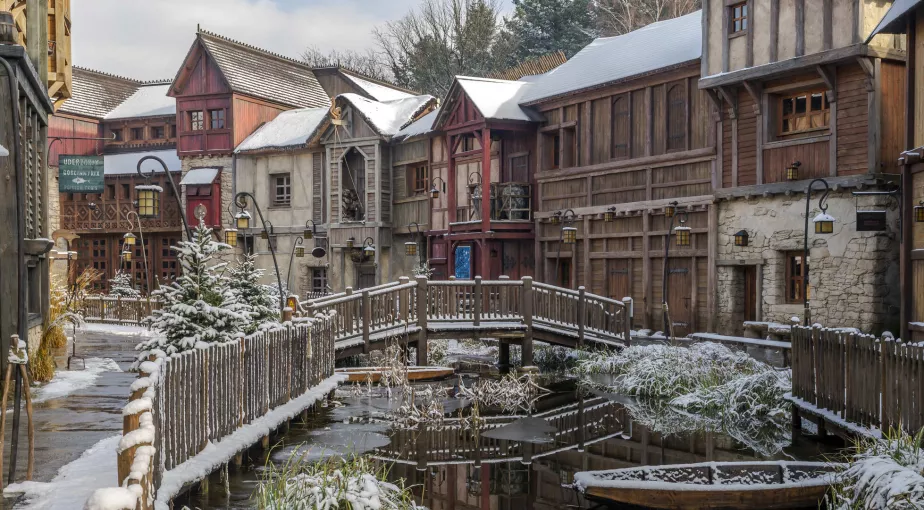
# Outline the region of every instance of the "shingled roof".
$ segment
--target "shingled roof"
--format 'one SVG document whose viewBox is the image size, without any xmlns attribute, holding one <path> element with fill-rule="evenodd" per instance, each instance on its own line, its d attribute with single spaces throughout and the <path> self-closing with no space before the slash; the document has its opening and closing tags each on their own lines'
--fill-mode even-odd
<svg viewBox="0 0 924 510">
<path fill-rule="evenodd" d="M 59 113 L 66 113 L 101 119 L 131 96 L 142 86 L 143 82 L 119 76 L 74 66 L 73 73 L 72 97 L 66 100 L 59 109 Z"/>
<path fill-rule="evenodd" d="M 294 107 L 329 107 L 330 100 L 309 66 L 299 61 L 212 33 L 200 29 L 198 33 L 198 40 L 218 67 L 234 92 Z"/>
</svg>

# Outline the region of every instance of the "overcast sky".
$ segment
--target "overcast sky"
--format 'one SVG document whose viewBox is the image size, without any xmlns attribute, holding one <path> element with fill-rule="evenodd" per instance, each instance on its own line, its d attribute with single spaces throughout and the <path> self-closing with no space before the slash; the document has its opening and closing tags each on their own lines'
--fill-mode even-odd
<svg viewBox="0 0 924 510">
<path fill-rule="evenodd" d="M 309 45 L 323 49 L 362 50 L 374 45 L 371 34 L 373 28 L 387 21 L 400 18 L 411 8 L 419 4 L 419 0 L 159 0 L 153 1 L 125 0 L 79 0 L 72 2 L 73 56 L 75 65 L 144 80 L 173 78 L 195 35 L 197 23 L 209 31 L 295 58 Z M 503 0 L 503 5 L 510 5 L 510 0 Z"/>
</svg>

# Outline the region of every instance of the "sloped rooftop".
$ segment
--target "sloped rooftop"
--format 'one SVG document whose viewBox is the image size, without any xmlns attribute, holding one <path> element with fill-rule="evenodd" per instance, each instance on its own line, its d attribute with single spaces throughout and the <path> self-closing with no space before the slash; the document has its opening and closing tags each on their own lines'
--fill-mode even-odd
<svg viewBox="0 0 924 510">
<path fill-rule="evenodd" d="M 176 98 L 166 96 L 170 86 L 169 82 L 143 84 L 128 98 L 103 117 L 107 120 L 144 117 L 176 115 Z"/>
<path fill-rule="evenodd" d="M 408 98 L 415 95 L 396 88 L 367 78 L 347 70 L 343 70 L 343 75 L 371 97 L 378 101 L 389 101 Z"/>
<path fill-rule="evenodd" d="M 429 106 L 436 103 L 436 98 L 429 95 L 411 96 L 401 99 L 380 102 L 370 100 L 357 94 L 349 93 L 338 96 L 351 104 L 354 108 L 380 135 L 389 137 L 394 135 L 412 122 Z"/>
<path fill-rule="evenodd" d="M 437 108 L 408 125 L 395 134 L 394 139 L 397 140 L 403 140 L 427 134 L 433 131 L 433 127 L 441 109 Z"/>
<path fill-rule="evenodd" d="M 281 149 L 303 147 L 313 138 L 329 113 L 329 108 L 305 108 L 282 112 L 273 120 L 265 124 L 249 136 L 234 150 L 238 153 L 271 149 Z"/>
<path fill-rule="evenodd" d="M 456 78 L 458 84 L 472 101 L 478 110 L 486 119 L 501 120 L 536 121 L 542 118 L 528 110 L 519 106 L 524 102 L 524 97 L 535 84 L 523 81 L 513 81 L 460 76 Z"/>
<path fill-rule="evenodd" d="M 74 66 L 73 71 L 72 97 L 66 100 L 59 108 L 59 112 L 101 119 L 134 94 L 142 84 L 140 81 Z"/>
</svg>

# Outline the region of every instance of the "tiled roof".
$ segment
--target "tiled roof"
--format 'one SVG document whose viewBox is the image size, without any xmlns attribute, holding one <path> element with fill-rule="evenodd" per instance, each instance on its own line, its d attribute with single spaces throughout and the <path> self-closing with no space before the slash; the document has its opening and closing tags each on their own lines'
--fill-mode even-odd
<svg viewBox="0 0 924 510">
<path fill-rule="evenodd" d="M 166 96 L 171 83 L 156 82 L 154 83 L 147 83 L 138 88 L 136 92 L 105 116 L 106 120 L 146 117 L 176 115 L 176 100 L 172 97 Z"/>
<path fill-rule="evenodd" d="M 102 118 L 135 93 L 143 83 L 139 81 L 74 66 L 73 71 L 72 97 L 65 101 L 59 109 L 59 112 L 98 118 Z"/>
<path fill-rule="evenodd" d="M 309 66 L 296 60 L 214 34 L 200 30 L 199 39 L 227 80 L 232 90 L 236 92 L 294 107 L 329 107 L 330 100 Z"/>
</svg>

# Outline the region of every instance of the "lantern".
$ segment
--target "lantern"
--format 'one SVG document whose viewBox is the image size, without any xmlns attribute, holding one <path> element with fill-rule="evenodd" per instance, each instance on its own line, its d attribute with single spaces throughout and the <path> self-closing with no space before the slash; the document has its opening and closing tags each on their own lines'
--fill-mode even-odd
<svg viewBox="0 0 924 510">
<path fill-rule="evenodd" d="M 269 238 L 269 234 L 268 231 L 264 229 L 261 233 L 260 235 L 261 239 L 266 240 L 270 239 Z"/>
<path fill-rule="evenodd" d="M 558 211 L 552 216 L 550 218 L 550 222 L 553 224 L 558 224 L 560 223 L 561 215 Z"/>
<path fill-rule="evenodd" d="M 139 217 L 144 218 L 156 218 L 159 214 L 159 210 L 160 188 L 156 186 L 146 186 L 136 186 L 136 190 L 138 194 L 137 204 Z"/>
<path fill-rule="evenodd" d="M 371 245 L 367 245 L 363 248 L 363 252 L 365 256 L 370 257 L 374 256 L 375 252 L 375 250 L 374 246 L 370 244 Z"/>
<path fill-rule="evenodd" d="M 305 240 L 309 240 L 313 239 L 313 229 L 306 226 L 306 227 L 303 233 L 303 239 Z"/>
<path fill-rule="evenodd" d="M 745 230 L 741 230 L 734 235 L 734 242 L 735 246 L 740 247 L 747 247 L 749 244 L 749 233 Z"/>
<path fill-rule="evenodd" d="M 610 207 L 612 208 L 607 209 L 604 214 L 604 221 L 607 222 L 613 222 L 615 217 L 615 207 Z"/>
<path fill-rule="evenodd" d="M 914 207 L 914 221 L 917 223 L 924 223 L 924 201 L 920 201 L 920 205 Z"/>
<path fill-rule="evenodd" d="M 676 240 L 676 245 L 681 247 L 685 247 L 690 246 L 691 242 L 691 228 L 682 224 L 675 228 Z"/>
<path fill-rule="evenodd" d="M 349 249 L 353 249 L 355 245 L 355 238 L 351 237 L 347 239 L 346 244 L 346 248 Z"/>
<path fill-rule="evenodd" d="M 433 184 L 431 188 L 430 193 L 432 199 L 438 199 L 440 194 L 439 190 L 435 184 Z"/>
<path fill-rule="evenodd" d="M 562 239 L 565 244 L 575 244 L 576 240 L 576 236 L 577 230 L 575 227 L 562 227 Z"/>
<path fill-rule="evenodd" d="M 417 254 L 417 243 L 413 242 L 406 242 L 405 245 L 405 254 L 408 256 L 416 256 Z"/>
<path fill-rule="evenodd" d="M 131 251 L 127 250 L 121 252 L 122 259 L 126 262 L 130 262 L 132 260 L 132 256 Z"/>
<path fill-rule="evenodd" d="M 238 229 L 248 229 L 251 217 L 250 213 L 245 210 L 238 213 L 235 217 Z"/>
<path fill-rule="evenodd" d="M 801 165 L 801 162 L 795 160 L 786 170 L 786 181 L 794 181 L 799 180 L 799 169 Z"/>
<path fill-rule="evenodd" d="M 305 255 L 305 248 L 302 246 L 296 246 L 295 249 L 295 256 L 298 258 L 303 258 Z"/>
<path fill-rule="evenodd" d="M 232 247 L 236 247 L 237 245 L 238 234 L 238 230 L 233 228 L 225 230 L 225 243 Z"/>
<path fill-rule="evenodd" d="M 127 233 L 123 236 L 123 241 L 125 245 L 134 246 L 136 243 L 136 238 L 131 232 Z"/>
<path fill-rule="evenodd" d="M 823 211 L 812 220 L 815 226 L 815 234 L 831 234 L 833 231 L 833 226 L 836 219 Z"/>
<path fill-rule="evenodd" d="M 665 207 L 664 212 L 666 218 L 673 218 L 676 212 L 676 202 L 672 202 Z"/>
</svg>

